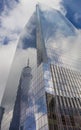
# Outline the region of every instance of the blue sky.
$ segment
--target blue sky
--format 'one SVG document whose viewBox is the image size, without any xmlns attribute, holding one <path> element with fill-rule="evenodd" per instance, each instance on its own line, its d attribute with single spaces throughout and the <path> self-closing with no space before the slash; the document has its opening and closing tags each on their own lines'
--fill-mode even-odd
<svg viewBox="0 0 81 130">
<path fill-rule="evenodd" d="M 73 24 L 76 28 L 81 29 L 81 0 L 63 0 L 62 3 L 67 12 L 66 15 L 66 16 Z"/>
</svg>

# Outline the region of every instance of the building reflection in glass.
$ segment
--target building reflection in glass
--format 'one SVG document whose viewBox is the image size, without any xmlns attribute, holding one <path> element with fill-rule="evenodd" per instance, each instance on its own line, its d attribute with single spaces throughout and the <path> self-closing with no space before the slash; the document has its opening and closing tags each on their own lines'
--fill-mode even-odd
<svg viewBox="0 0 81 130">
<path fill-rule="evenodd" d="M 80 89 L 81 83 L 81 75 L 80 68 L 81 62 L 79 61 L 80 55 L 77 60 L 75 56 L 74 58 L 70 57 L 74 55 L 73 50 L 73 43 L 70 47 L 68 42 L 65 46 L 63 41 L 59 42 L 58 38 L 59 40 L 67 38 L 76 36 L 76 30 L 70 22 L 58 11 L 49 8 L 45 10 L 44 6 L 36 5 L 36 12 L 32 16 L 21 35 L 17 48 L 15 55 L 7 84 L 6 89 L 3 96 L 2 105 L 5 109 L 5 111 L 2 122 L 2 130 L 39 130 L 81 130 L 81 87 Z M 27 59 L 29 59 L 27 65 Z"/>
</svg>

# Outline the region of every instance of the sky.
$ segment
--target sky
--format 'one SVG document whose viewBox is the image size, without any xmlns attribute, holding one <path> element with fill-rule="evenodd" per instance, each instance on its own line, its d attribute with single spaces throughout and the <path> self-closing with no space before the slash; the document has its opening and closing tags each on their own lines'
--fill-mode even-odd
<svg viewBox="0 0 81 130">
<path fill-rule="evenodd" d="M 81 1 L 79 0 L 75 1 L 77 0 L 29 0 L 0 0 L 0 91 L 2 94 L 0 98 L 2 98 L 3 93 L 7 82 L 8 77 L 12 63 L 15 52 L 18 42 L 20 35 L 23 29 L 27 23 L 28 21 L 35 9 L 35 5 L 39 2 L 43 3 L 44 4 L 48 5 L 53 8 L 58 10 L 69 19 L 74 26 L 80 31 L 81 29 Z"/>
</svg>

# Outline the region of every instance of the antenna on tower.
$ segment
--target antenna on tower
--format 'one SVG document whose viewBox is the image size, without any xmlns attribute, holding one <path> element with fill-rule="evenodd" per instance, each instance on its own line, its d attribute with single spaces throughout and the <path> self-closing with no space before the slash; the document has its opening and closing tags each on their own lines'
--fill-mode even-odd
<svg viewBox="0 0 81 130">
<path fill-rule="evenodd" d="M 29 66 L 29 59 L 28 57 L 27 66 Z"/>
</svg>

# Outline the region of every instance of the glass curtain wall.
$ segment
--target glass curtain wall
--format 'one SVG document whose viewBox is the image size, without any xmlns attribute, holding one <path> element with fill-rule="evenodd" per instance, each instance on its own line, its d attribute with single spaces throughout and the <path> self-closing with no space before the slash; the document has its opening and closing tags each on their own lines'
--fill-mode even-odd
<svg viewBox="0 0 81 130">
<path fill-rule="evenodd" d="M 17 48 L 12 66 L 7 84 L 4 94 L 2 102 L 2 106 L 5 110 L 2 121 L 1 130 L 38 130 L 77 130 L 81 129 L 81 90 L 80 88 L 81 84 L 81 80 L 80 65 L 81 64 L 80 59 L 80 55 L 76 60 L 76 56 L 72 57 L 74 54 L 73 47 L 72 43 L 70 48 L 70 42 L 65 43 L 63 40 L 65 40 L 71 37 L 71 38 L 76 36 L 76 30 L 73 26 L 59 11 L 43 6 L 37 5 L 36 8 L 36 12 L 32 16 L 21 35 Z M 18 120 L 15 128 L 14 121 L 17 116 Z M 29 62 L 27 65 L 27 60 Z M 30 83 L 29 80 L 31 76 Z"/>
</svg>

